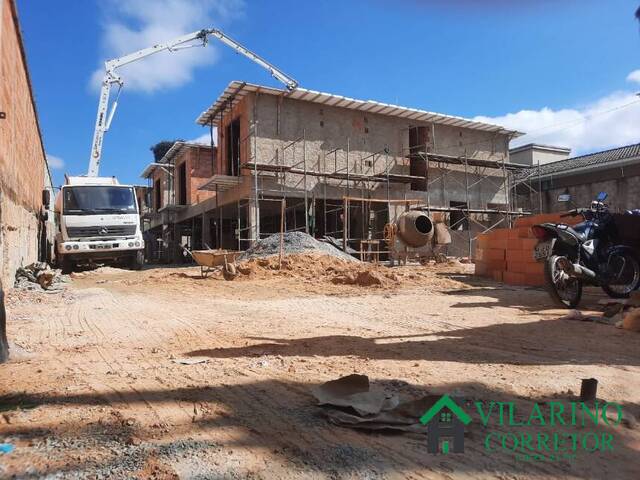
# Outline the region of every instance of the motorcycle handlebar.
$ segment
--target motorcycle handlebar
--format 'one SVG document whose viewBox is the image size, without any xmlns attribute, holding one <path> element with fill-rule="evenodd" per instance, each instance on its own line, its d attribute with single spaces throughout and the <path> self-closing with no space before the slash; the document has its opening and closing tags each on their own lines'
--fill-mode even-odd
<svg viewBox="0 0 640 480">
<path fill-rule="evenodd" d="M 579 208 L 571 210 L 564 214 L 561 214 L 561 218 L 567 217 L 571 217 L 579 215 L 583 215 L 585 212 L 589 211 L 589 209 L 583 208 Z"/>
</svg>

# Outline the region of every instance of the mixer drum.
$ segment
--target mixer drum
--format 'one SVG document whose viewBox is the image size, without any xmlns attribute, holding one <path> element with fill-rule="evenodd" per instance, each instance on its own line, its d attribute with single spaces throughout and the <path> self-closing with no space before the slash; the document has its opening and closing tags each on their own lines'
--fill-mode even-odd
<svg viewBox="0 0 640 480">
<path fill-rule="evenodd" d="M 425 212 L 414 210 L 403 213 L 397 220 L 398 228 L 398 235 L 402 241 L 411 247 L 418 248 L 427 245 L 431 240 L 434 234 L 434 224 L 430 217 Z"/>
</svg>

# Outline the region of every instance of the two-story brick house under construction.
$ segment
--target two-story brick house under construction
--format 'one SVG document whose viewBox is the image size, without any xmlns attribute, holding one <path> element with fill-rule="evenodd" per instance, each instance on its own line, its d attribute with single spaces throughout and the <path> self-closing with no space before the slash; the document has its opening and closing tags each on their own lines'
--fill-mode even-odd
<svg viewBox="0 0 640 480">
<path fill-rule="evenodd" d="M 510 202 L 509 171 L 524 167 L 509 163 L 508 142 L 520 133 L 498 126 L 457 117 L 376 102 L 359 100 L 298 88 L 292 92 L 235 81 L 230 83 L 214 104 L 199 116 L 196 122 L 217 132 L 217 149 L 211 177 L 201 183 L 197 190 L 210 193 L 201 211 L 201 241 L 214 248 L 246 249 L 254 240 L 280 231 L 282 219 L 286 231 L 305 231 L 317 237 L 330 236 L 358 250 L 361 240 L 381 239 L 384 225 L 409 208 L 423 208 L 444 215 L 454 233 L 453 254 L 466 254 L 475 235 L 493 224 L 507 222 L 511 211 Z"/>
<path fill-rule="evenodd" d="M 207 237 L 211 234 L 207 231 L 215 225 L 204 225 L 202 221 L 204 211 L 214 208 L 210 202 L 215 193 L 199 190 L 200 185 L 211 178 L 216 167 L 216 148 L 193 143 L 177 141 L 158 162 L 151 163 L 142 172 L 141 177 L 147 179 L 150 187 L 144 193 L 144 200 L 141 204 L 141 212 L 146 240 L 147 258 L 174 261 L 180 258 L 181 253 L 179 245 L 186 245 L 190 248 L 203 248 Z"/>
</svg>

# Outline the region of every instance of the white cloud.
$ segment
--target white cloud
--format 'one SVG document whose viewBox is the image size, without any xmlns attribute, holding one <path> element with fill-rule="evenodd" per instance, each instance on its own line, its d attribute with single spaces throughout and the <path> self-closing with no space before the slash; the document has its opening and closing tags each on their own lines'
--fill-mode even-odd
<svg viewBox="0 0 640 480">
<path fill-rule="evenodd" d="M 60 157 L 49 154 L 46 154 L 46 157 L 49 168 L 57 170 L 63 168 L 65 164 L 64 160 Z"/>
<path fill-rule="evenodd" d="M 183 35 L 210 26 L 218 27 L 224 22 L 241 15 L 244 7 L 244 0 L 108 0 L 104 13 L 102 44 L 105 58 L 115 58 Z M 159 90 L 178 87 L 190 81 L 196 68 L 214 64 L 218 58 L 218 47 L 213 40 L 206 48 L 194 48 L 172 52 L 164 51 L 122 67 L 118 70 L 124 79 L 127 90 L 135 90 L 149 93 Z M 91 76 L 91 86 L 96 89 L 100 86 L 104 72 L 102 64 Z"/>
<path fill-rule="evenodd" d="M 546 107 L 539 110 L 524 110 L 496 117 L 477 116 L 475 120 L 493 123 L 528 134 L 511 142 L 512 147 L 534 142 L 562 146 L 571 148 L 573 155 L 640 142 L 640 99 L 631 91 L 616 91 L 582 107 L 556 110 Z M 636 70 L 626 78 L 630 81 L 640 81 L 640 70 Z"/>
<path fill-rule="evenodd" d="M 629 74 L 626 79 L 628 82 L 639 83 L 640 83 L 640 69 L 636 70 L 635 70 L 630 73 Z"/>
<path fill-rule="evenodd" d="M 208 130 L 207 132 L 193 139 L 188 140 L 188 143 L 195 143 L 204 145 L 209 146 L 211 142 L 211 138 Z M 217 140 L 217 130 L 215 126 L 213 130 L 213 135 L 214 145 L 216 144 Z"/>
</svg>

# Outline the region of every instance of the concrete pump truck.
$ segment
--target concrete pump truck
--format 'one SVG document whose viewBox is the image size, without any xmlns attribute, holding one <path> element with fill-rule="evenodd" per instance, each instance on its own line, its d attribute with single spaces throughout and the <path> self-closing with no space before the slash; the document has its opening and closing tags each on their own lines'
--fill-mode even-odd
<svg viewBox="0 0 640 480">
<path fill-rule="evenodd" d="M 88 174 L 81 176 L 65 176 L 65 182 L 55 200 L 55 209 L 57 229 L 55 244 L 57 263 L 66 274 L 80 263 L 124 263 L 132 269 L 141 269 L 144 263 L 144 246 L 138 205 L 134 186 L 120 184 L 115 177 L 98 177 L 104 137 L 111 124 L 124 83 L 123 79 L 115 72 L 118 68 L 162 51 L 175 52 L 187 48 L 207 46 L 209 37 L 215 38 L 269 71 L 272 76 L 283 83 L 288 90 L 294 90 L 298 85 L 297 81 L 217 29 L 203 29 L 157 45 L 105 62 L 105 73 L 102 84 L 89 163 Z M 111 89 L 115 84 L 119 87 L 114 101 L 110 104 Z"/>
</svg>

